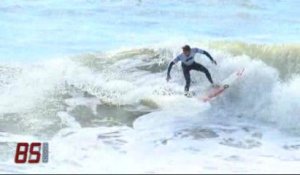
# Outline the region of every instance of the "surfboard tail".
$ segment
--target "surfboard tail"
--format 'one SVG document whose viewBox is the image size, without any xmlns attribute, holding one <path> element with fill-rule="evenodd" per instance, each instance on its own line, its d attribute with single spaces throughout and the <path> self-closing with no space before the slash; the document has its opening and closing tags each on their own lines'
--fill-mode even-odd
<svg viewBox="0 0 300 175">
<path fill-rule="evenodd" d="M 212 99 L 216 97 L 225 91 L 225 89 L 228 89 L 234 82 L 242 77 L 245 71 L 245 68 L 242 68 L 233 73 L 227 78 L 221 82 L 219 87 L 213 87 L 213 88 L 209 90 L 207 94 L 200 99 L 205 102 L 210 101 Z"/>
</svg>

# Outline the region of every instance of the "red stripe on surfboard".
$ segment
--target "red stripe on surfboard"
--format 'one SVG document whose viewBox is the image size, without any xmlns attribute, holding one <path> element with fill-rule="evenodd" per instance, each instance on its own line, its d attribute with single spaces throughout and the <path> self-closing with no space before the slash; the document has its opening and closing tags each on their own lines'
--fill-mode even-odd
<svg viewBox="0 0 300 175">
<path fill-rule="evenodd" d="M 206 102 L 217 96 L 223 92 L 223 90 L 224 92 L 226 88 L 223 85 L 222 87 L 215 89 L 214 90 L 204 97 L 202 97 L 202 99 L 205 103 Z M 245 71 L 245 68 L 243 68 L 235 72 L 235 74 L 237 77 L 237 79 L 241 78 Z"/>
<path fill-rule="evenodd" d="M 215 97 L 224 91 L 226 88 L 222 87 L 223 88 L 214 89 L 216 90 L 212 92 L 207 96 L 202 99 L 205 101 L 205 102 L 213 98 L 214 97 Z"/>
</svg>

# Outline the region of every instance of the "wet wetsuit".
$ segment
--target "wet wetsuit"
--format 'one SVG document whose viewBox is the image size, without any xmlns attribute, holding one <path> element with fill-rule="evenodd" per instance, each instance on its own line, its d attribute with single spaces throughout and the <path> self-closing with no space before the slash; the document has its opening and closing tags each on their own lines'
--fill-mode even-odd
<svg viewBox="0 0 300 175">
<path fill-rule="evenodd" d="M 201 49 L 197 48 L 192 48 L 188 57 L 183 54 L 183 53 L 177 56 L 169 65 L 167 75 L 168 73 L 168 77 L 170 77 L 170 72 L 172 68 L 173 65 L 180 61 L 182 62 L 182 65 L 184 77 L 186 81 L 185 90 L 185 91 L 189 91 L 190 83 L 191 82 L 190 73 L 191 70 L 195 70 L 200 71 L 204 73 L 212 85 L 213 83 L 213 81 L 209 72 L 204 66 L 194 61 L 194 57 L 196 53 L 205 54 L 212 62 L 216 63 L 209 53 Z"/>
</svg>

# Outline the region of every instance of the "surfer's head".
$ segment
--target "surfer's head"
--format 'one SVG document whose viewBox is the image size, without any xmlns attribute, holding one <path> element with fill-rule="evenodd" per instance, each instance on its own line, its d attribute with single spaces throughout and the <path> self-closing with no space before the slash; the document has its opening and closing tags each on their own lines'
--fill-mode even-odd
<svg viewBox="0 0 300 175">
<path fill-rule="evenodd" d="M 186 45 L 182 47 L 183 53 L 185 56 L 189 56 L 191 51 L 191 49 L 189 45 Z"/>
</svg>

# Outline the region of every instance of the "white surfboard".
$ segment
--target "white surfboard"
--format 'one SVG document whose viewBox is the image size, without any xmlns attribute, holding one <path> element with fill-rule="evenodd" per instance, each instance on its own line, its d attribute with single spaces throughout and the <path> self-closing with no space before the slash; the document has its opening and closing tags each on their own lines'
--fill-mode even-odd
<svg viewBox="0 0 300 175">
<path fill-rule="evenodd" d="M 200 97 L 199 99 L 202 101 L 207 102 L 213 99 L 224 92 L 227 88 L 228 88 L 237 80 L 243 76 L 245 70 L 246 69 L 242 68 L 233 73 L 227 78 L 220 83 L 219 86 L 210 88 L 205 94 L 205 95 Z"/>
</svg>

